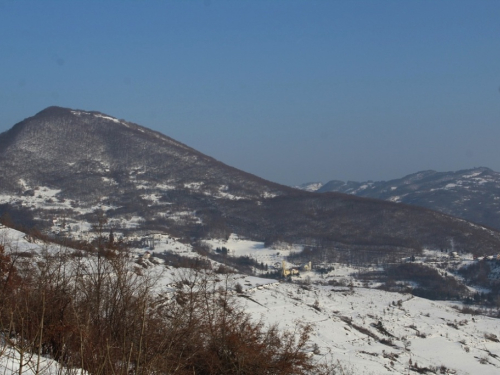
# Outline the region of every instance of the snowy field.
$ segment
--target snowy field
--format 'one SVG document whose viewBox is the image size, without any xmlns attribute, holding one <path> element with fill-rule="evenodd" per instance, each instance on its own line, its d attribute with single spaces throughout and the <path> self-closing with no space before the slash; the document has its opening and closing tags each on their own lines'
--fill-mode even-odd
<svg viewBox="0 0 500 375">
<path fill-rule="evenodd" d="M 317 360 L 333 362 L 339 361 L 356 374 L 407 374 L 410 364 L 431 369 L 446 368 L 456 374 L 500 374 L 500 343 L 486 339 L 486 335 L 500 335 L 500 321 L 496 319 L 461 314 L 445 304 L 416 297 L 363 288 L 344 289 L 313 286 L 306 288 L 291 284 L 280 284 L 248 293 L 251 299 L 242 298 L 246 310 L 270 323 L 278 323 L 282 328 L 291 327 L 296 320 L 313 324 L 314 329 L 311 341 L 317 345 Z"/>
<path fill-rule="evenodd" d="M 87 375 L 87 372 L 80 369 L 70 369 L 61 367 L 58 363 L 48 358 L 40 357 L 37 355 L 29 355 L 29 353 L 25 353 L 21 359 L 21 353 L 13 348 L 7 345 L 0 340 L 0 374 L 5 375 L 20 375 L 18 374 L 27 375 Z"/>
<path fill-rule="evenodd" d="M 277 324 L 283 329 L 291 329 L 297 322 L 313 324 L 309 348 L 317 362 L 339 363 L 354 374 L 416 374 L 416 368 L 427 369 L 427 373 L 477 374 L 487 375 L 500 374 L 500 319 L 462 314 L 453 307 L 454 303 L 433 301 L 407 295 L 359 287 L 336 287 L 307 284 L 280 283 L 276 280 L 235 274 L 227 280 L 222 274 L 217 282 L 231 290 L 239 304 L 256 319 L 261 319 L 268 324 Z M 156 287 L 157 293 L 167 293 L 172 290 L 172 283 L 184 274 L 189 276 L 190 270 L 166 267 L 157 256 L 167 251 L 188 257 L 199 257 L 190 247 L 169 236 L 157 235 L 150 257 L 145 264 L 131 263 L 131 269 L 138 267 L 158 277 Z M 291 252 L 300 251 L 300 247 L 291 246 L 278 249 L 266 248 L 263 243 L 242 240 L 233 235 L 226 241 L 207 241 L 213 248 L 226 246 L 232 255 L 240 256 L 245 255 L 268 264 L 279 262 Z M 25 234 L 14 230 L 3 228 L 0 232 L 0 243 L 5 244 L 9 251 L 59 251 L 60 247 L 31 241 Z M 18 374 L 19 353 L 14 348 L 3 345 L 0 351 L 0 374 Z M 46 358 L 42 358 L 40 367 L 45 375 L 60 373 L 57 365 Z M 338 265 L 329 277 L 350 278 L 355 269 Z M 22 374 L 32 374 L 37 360 L 35 355 Z M 135 249 L 135 262 L 145 253 L 145 249 Z M 425 256 L 440 257 L 439 253 L 428 252 Z M 239 294 L 234 292 L 237 283 L 243 292 Z"/>
</svg>

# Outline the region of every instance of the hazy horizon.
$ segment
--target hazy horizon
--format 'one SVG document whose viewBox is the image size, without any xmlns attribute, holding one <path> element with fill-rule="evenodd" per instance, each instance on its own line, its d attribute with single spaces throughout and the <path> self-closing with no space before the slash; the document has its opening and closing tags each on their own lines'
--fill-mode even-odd
<svg viewBox="0 0 500 375">
<path fill-rule="evenodd" d="M 0 133 L 51 105 L 98 111 L 154 129 L 230 165 L 270 180 L 289 185 L 336 179 L 345 181 L 390 180 L 423 170 L 452 171 L 482 166 L 500 171 L 500 162 L 497 141 L 500 137 L 500 29 L 500 3 L 496 1 L 385 2 L 259 1 L 112 1 L 106 2 L 0 1 L 0 70 Z"/>
</svg>

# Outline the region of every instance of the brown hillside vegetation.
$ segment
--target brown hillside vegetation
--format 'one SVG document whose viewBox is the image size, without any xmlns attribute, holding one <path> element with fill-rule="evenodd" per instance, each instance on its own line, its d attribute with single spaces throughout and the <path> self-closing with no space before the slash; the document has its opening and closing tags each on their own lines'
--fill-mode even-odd
<svg viewBox="0 0 500 375">
<path fill-rule="evenodd" d="M 64 364 L 68 371 L 73 367 L 85 369 L 91 374 L 270 374 L 319 374 L 329 369 L 315 368 L 306 350 L 310 326 L 298 324 L 293 331 L 280 332 L 276 326 L 266 326 L 260 321 L 253 320 L 237 304 L 226 288 L 217 287 L 212 274 L 194 270 L 185 273 L 170 294 L 158 295 L 154 292 L 156 279 L 150 275 L 140 275 L 130 270 L 126 252 L 118 249 L 91 248 L 90 252 L 78 252 L 62 248 L 56 253 L 33 257 L 25 256 L 10 257 L 2 246 L 0 252 L 0 329 L 11 346 L 15 346 L 21 354 L 21 368 L 37 368 L 39 361 L 30 361 L 35 353 L 51 357 Z"/>
</svg>

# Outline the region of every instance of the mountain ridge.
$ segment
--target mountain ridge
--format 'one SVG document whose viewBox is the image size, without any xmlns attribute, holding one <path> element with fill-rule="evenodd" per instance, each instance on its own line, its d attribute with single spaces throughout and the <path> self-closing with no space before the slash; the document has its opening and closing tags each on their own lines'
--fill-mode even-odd
<svg viewBox="0 0 500 375">
<path fill-rule="evenodd" d="M 0 135 L 0 157 L 7 159 L 13 146 L 5 143 L 6 138 L 26 152 L 34 155 L 33 159 L 47 158 L 53 163 L 63 152 L 68 163 L 81 162 L 82 158 L 97 162 L 107 159 L 113 159 L 115 170 L 121 171 L 125 168 L 137 168 L 152 162 L 146 159 L 154 154 L 159 146 L 158 142 L 167 142 L 171 148 L 163 149 L 162 157 L 177 157 L 178 162 L 188 157 L 189 167 L 193 168 L 200 164 L 214 164 L 225 172 L 237 173 L 251 179 L 265 180 L 224 164 L 209 156 L 203 154 L 167 136 L 136 124 L 116 119 L 108 115 L 95 111 L 72 110 L 59 107 L 50 107 L 17 124 L 10 130 Z M 68 147 L 64 143 L 64 138 L 71 135 L 75 131 L 79 131 L 79 142 Z M 142 138 L 148 138 L 150 148 L 146 150 L 136 147 Z M 142 160 L 130 160 L 126 157 L 130 151 L 135 152 L 134 157 L 138 157 Z M 75 129 L 76 124 L 87 126 L 87 129 Z M 130 139 L 130 135 L 124 136 L 123 130 L 133 135 L 137 139 Z M 27 160 L 23 165 L 30 167 L 33 160 Z M 38 144 L 44 144 L 43 153 L 38 149 Z M 117 128 L 117 124 L 125 125 L 126 129 Z M 59 162 L 58 168 L 67 169 Z M 275 188 L 277 184 L 267 182 Z M 111 160 L 105 160 L 105 164 L 109 164 Z M 75 117 L 82 121 L 75 122 Z M 283 185 L 279 188 L 287 190 Z M 129 149 L 135 147 L 134 151 Z M 100 147 L 95 146 L 100 143 Z"/>
<path fill-rule="evenodd" d="M 410 254 L 420 251 L 423 247 L 448 248 L 452 242 L 456 248 L 474 252 L 500 248 L 500 233 L 427 209 L 332 192 L 321 194 L 305 192 L 269 181 L 227 165 L 155 131 L 99 112 L 50 107 L 24 120 L 0 135 L 0 186 L 0 213 L 18 211 L 31 216 L 44 230 L 57 235 L 74 236 L 76 227 L 90 229 L 97 212 L 105 214 L 109 221 L 108 227 L 126 236 L 135 233 L 170 232 L 189 241 L 205 238 L 226 238 L 232 233 L 268 243 L 283 241 L 326 249 L 337 258 L 347 257 L 352 249 L 366 262 L 398 252 Z M 60 228 L 56 222 L 67 224 L 73 232 Z"/>
<path fill-rule="evenodd" d="M 447 172 L 439 172 L 431 170 L 417 172 L 400 178 L 387 181 L 368 181 L 360 182 L 331 180 L 314 191 L 320 193 L 335 191 L 360 196 L 420 206 L 435 210 L 470 221 L 493 228 L 500 229 L 500 174 L 487 167 L 476 167 L 476 168 Z"/>
</svg>

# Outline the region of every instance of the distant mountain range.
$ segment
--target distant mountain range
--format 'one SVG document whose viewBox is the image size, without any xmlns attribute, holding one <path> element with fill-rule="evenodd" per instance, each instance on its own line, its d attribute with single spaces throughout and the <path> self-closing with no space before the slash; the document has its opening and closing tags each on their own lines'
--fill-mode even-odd
<svg viewBox="0 0 500 375">
<path fill-rule="evenodd" d="M 226 238 L 231 233 L 270 244 L 284 241 L 324 249 L 338 257 L 356 254 L 358 262 L 369 262 L 390 254 L 412 254 L 424 247 L 461 249 L 477 253 L 493 252 L 500 248 L 500 233 L 433 211 L 419 207 L 337 193 L 316 194 L 273 183 L 224 164 L 164 135 L 144 127 L 98 112 L 50 107 L 27 119 L 0 135 L 0 215 L 8 213 L 13 220 L 41 228 L 49 233 L 75 237 L 87 233 L 103 214 L 107 217 L 107 227 L 125 236 L 156 232 L 169 233 L 192 243 L 203 238 Z M 392 196 L 397 194 L 403 199 L 403 191 L 395 185 Z M 469 179 L 483 178 L 479 175 Z"/>
<path fill-rule="evenodd" d="M 473 222 L 495 228 L 500 230 L 500 173 L 484 167 L 470 169 L 453 172 L 437 172 L 432 170 L 415 173 L 402 178 L 388 181 L 345 182 L 333 180 L 323 184 L 318 182 L 304 184 L 296 187 L 304 190 L 322 193 L 327 192 L 339 192 L 358 196 L 385 200 L 400 203 L 415 205 L 435 210 Z"/>
</svg>

